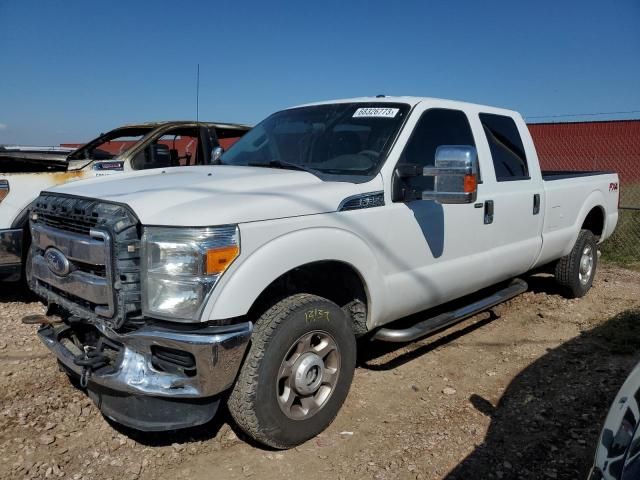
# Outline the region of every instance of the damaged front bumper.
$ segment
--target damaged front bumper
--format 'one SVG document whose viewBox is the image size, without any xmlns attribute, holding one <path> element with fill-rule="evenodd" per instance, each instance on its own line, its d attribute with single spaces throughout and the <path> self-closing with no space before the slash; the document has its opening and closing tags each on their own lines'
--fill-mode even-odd
<svg viewBox="0 0 640 480">
<path fill-rule="evenodd" d="M 67 372 L 85 382 L 89 395 L 105 416 L 119 423 L 143 431 L 165 430 L 190 427 L 206 423 L 215 415 L 219 402 L 219 395 L 233 384 L 251 335 L 252 323 L 223 326 L 207 326 L 196 329 L 149 325 L 128 333 L 118 333 L 106 327 L 72 326 L 62 323 L 47 325 L 40 328 L 38 334 L 43 343 L 52 351 Z M 77 360 L 86 355 L 88 351 L 109 359 L 90 371 Z"/>
<path fill-rule="evenodd" d="M 22 229 L 0 229 L 0 280 L 7 281 L 15 281 L 20 280 L 22 263 L 22 253 L 23 233 Z"/>
</svg>

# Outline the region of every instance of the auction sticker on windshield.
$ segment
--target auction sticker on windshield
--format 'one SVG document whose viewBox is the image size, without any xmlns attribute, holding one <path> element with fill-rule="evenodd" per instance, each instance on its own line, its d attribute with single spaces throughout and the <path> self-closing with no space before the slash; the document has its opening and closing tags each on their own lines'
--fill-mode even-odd
<svg viewBox="0 0 640 480">
<path fill-rule="evenodd" d="M 399 108 L 392 108 L 370 107 L 364 108 L 359 108 L 353 113 L 353 118 L 365 118 L 369 117 L 390 118 L 394 118 L 399 111 Z"/>
</svg>

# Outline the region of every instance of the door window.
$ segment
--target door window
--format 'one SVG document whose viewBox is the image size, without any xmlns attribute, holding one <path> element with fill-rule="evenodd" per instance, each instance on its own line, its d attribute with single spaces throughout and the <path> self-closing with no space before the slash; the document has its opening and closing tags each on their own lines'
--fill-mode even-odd
<svg viewBox="0 0 640 480">
<path fill-rule="evenodd" d="M 436 149 L 443 145 L 458 145 L 475 146 L 473 135 L 467 117 L 462 111 L 446 109 L 430 109 L 423 113 L 416 126 L 400 158 L 399 164 L 415 164 L 421 167 L 434 166 Z M 417 191 L 430 190 L 434 189 L 434 177 L 419 176 L 406 179 L 409 186 Z"/>
<path fill-rule="evenodd" d="M 500 115 L 482 113 L 479 115 L 490 149 L 497 181 L 528 180 L 529 175 L 525 150 L 517 127 L 514 121 L 511 117 Z"/>
<path fill-rule="evenodd" d="M 169 131 L 157 138 L 142 151 L 137 154 L 132 161 L 132 168 L 136 170 L 182 166 L 199 165 L 203 164 L 203 154 L 200 143 L 199 134 L 199 129 L 196 127 L 180 127 Z"/>
</svg>

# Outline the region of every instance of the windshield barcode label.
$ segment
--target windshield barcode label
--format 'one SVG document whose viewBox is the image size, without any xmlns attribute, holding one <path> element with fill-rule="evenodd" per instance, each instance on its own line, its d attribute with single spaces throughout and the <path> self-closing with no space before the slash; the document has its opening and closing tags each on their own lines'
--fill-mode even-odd
<svg viewBox="0 0 640 480">
<path fill-rule="evenodd" d="M 378 118 L 394 118 L 398 112 L 400 108 L 389 108 L 369 107 L 366 108 L 358 108 L 353 115 L 353 118 L 380 117 Z"/>
</svg>

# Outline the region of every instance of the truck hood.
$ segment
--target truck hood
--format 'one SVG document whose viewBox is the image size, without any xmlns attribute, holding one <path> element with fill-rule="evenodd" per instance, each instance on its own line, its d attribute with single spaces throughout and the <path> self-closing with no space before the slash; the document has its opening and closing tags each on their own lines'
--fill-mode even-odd
<svg viewBox="0 0 640 480">
<path fill-rule="evenodd" d="M 144 225 L 187 226 L 208 226 L 240 223 L 322 213 L 336 211 L 343 200 L 353 195 L 382 190 L 382 182 L 379 175 L 369 182 L 358 184 L 344 182 L 324 181 L 307 172 L 272 168 L 224 166 L 197 166 L 150 170 L 111 177 L 103 177 L 75 182 L 47 190 L 51 192 L 98 199 L 129 205 Z"/>
</svg>

